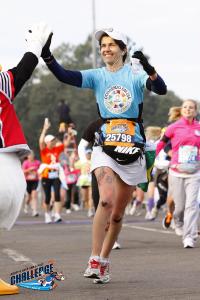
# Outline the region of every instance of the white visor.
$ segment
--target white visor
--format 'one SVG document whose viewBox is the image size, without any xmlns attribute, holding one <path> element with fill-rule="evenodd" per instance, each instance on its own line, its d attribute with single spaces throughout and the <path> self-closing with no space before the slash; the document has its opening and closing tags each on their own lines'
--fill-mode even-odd
<svg viewBox="0 0 200 300">
<path fill-rule="evenodd" d="M 127 39 L 127 37 L 123 34 L 117 31 L 112 28 L 109 28 L 105 29 L 99 30 L 95 32 L 95 37 L 97 41 L 100 41 L 101 38 L 104 33 L 105 33 L 112 38 L 116 40 L 118 40 L 122 41 L 126 46 L 128 42 Z"/>
</svg>

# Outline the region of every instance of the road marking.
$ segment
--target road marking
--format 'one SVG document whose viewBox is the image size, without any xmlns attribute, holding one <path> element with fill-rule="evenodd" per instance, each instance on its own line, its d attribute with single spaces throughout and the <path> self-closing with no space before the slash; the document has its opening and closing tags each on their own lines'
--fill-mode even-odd
<svg viewBox="0 0 200 300">
<path fill-rule="evenodd" d="M 167 234 L 175 234 L 174 232 L 170 231 L 156 229 L 150 228 L 139 226 L 124 224 L 123 223 L 123 227 L 125 227 L 141 230 L 153 232 L 157 232 Z"/>
<path fill-rule="evenodd" d="M 31 259 L 25 256 L 21 253 L 20 253 L 13 249 L 8 248 L 4 248 L 3 250 L 2 248 L 2 252 L 5 254 L 10 258 L 16 262 L 29 262 L 31 264 L 35 265 L 35 263 L 33 263 Z"/>
</svg>

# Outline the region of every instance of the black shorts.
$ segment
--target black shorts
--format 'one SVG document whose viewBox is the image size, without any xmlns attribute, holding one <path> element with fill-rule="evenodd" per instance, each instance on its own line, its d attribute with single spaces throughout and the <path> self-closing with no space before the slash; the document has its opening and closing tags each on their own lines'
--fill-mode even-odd
<svg viewBox="0 0 200 300">
<path fill-rule="evenodd" d="M 28 194 L 31 194 L 32 191 L 37 189 L 38 185 L 38 182 L 40 181 L 36 180 L 32 181 L 34 180 L 28 180 L 26 181 L 27 183 L 27 189 L 26 189 Z"/>
</svg>

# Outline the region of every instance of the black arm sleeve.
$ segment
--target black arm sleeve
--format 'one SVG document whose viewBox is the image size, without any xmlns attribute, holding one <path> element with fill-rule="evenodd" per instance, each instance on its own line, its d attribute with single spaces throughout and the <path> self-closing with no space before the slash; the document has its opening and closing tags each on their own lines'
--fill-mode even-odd
<svg viewBox="0 0 200 300">
<path fill-rule="evenodd" d="M 57 61 L 52 57 L 53 58 L 49 64 L 47 64 L 47 65 L 49 69 L 55 76 L 58 80 L 62 82 L 73 86 L 80 87 L 82 86 L 82 75 L 80 71 L 73 71 L 64 69 L 61 65 L 59 65 Z"/>
<path fill-rule="evenodd" d="M 163 79 L 157 74 L 157 76 L 156 80 L 151 80 L 149 77 L 146 82 L 146 87 L 149 91 L 153 91 L 155 93 L 159 95 L 165 95 L 167 92 L 167 87 Z"/>
<path fill-rule="evenodd" d="M 163 143 L 168 143 L 170 140 L 170 138 L 165 135 L 163 135 L 163 138 L 162 136 L 161 141 L 165 142 Z"/>
<path fill-rule="evenodd" d="M 8 71 L 10 71 L 12 72 L 14 79 L 15 92 L 15 96 L 17 95 L 25 83 L 31 76 L 34 70 L 38 63 L 38 59 L 33 53 L 29 52 L 26 52 L 23 57 L 16 67 L 13 68 Z"/>
</svg>

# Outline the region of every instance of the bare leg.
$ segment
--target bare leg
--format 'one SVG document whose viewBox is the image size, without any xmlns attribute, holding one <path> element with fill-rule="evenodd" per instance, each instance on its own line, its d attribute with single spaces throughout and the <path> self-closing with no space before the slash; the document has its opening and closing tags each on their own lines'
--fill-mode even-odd
<svg viewBox="0 0 200 300">
<path fill-rule="evenodd" d="M 32 190 L 31 197 L 31 206 L 34 214 L 35 212 L 36 214 L 38 206 L 37 203 L 37 190 Z"/>
<path fill-rule="evenodd" d="M 114 183 L 115 177 L 114 173 L 110 168 L 106 167 L 102 167 L 95 170 L 95 176 L 96 176 L 99 188 L 100 198 L 99 204 L 96 211 L 93 221 L 92 238 L 92 255 L 96 256 L 100 255 L 104 239 L 107 232 L 106 229 L 111 213 L 112 199 L 114 196 L 115 192 L 114 187 Z"/>
<path fill-rule="evenodd" d="M 121 231 L 122 221 L 124 213 L 126 206 L 130 200 L 131 199 L 134 188 L 133 186 L 130 186 L 125 183 L 116 175 L 115 178 L 115 195 L 113 205 L 113 207 L 110 220 L 110 225 L 106 236 L 105 237 L 103 244 L 102 250 L 100 254 L 101 257 L 108 258 L 109 255 L 115 242 L 116 241 L 120 231 Z"/>
</svg>

